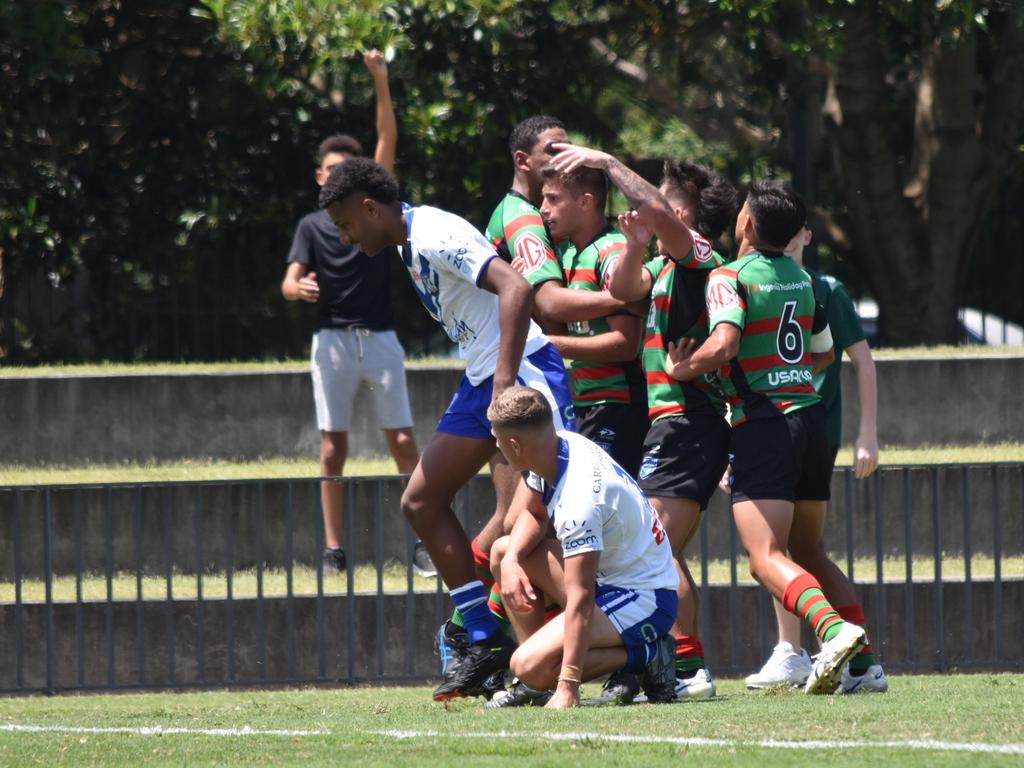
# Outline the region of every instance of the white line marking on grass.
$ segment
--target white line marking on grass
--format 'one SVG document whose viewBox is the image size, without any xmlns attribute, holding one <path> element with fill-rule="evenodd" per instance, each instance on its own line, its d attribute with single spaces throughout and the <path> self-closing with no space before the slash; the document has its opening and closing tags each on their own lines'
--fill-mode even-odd
<svg viewBox="0 0 1024 768">
<path fill-rule="evenodd" d="M 652 736 L 582 732 L 572 733 L 542 732 L 538 733 L 501 731 L 486 733 L 454 733 L 448 734 L 432 731 L 388 730 L 371 733 L 398 739 L 436 738 L 440 737 L 489 739 L 498 738 L 567 741 L 587 740 L 632 743 L 666 744 L 703 747 L 757 747 L 773 749 L 813 750 L 820 749 L 894 748 L 938 751 L 1024 755 L 1024 744 L 1010 744 L 968 743 L 925 740 L 856 741 L 848 740 L 822 740 L 794 741 L 770 739 L 760 740 L 739 740 L 696 737 Z"/>
<path fill-rule="evenodd" d="M 117 734 L 126 734 L 144 736 L 183 735 L 194 735 L 232 737 L 255 736 L 302 736 L 329 735 L 330 731 L 318 730 L 255 729 L 249 726 L 222 728 L 193 728 L 162 726 L 161 725 L 134 727 L 96 727 L 2 723 L 0 727 L 0 732 L 27 733 Z"/>
</svg>

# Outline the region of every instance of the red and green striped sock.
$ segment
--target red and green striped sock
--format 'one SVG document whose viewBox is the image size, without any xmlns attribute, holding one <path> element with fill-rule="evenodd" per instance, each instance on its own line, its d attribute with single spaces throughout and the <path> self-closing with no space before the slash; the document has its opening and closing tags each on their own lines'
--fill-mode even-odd
<svg viewBox="0 0 1024 768">
<path fill-rule="evenodd" d="M 675 668 L 678 677 L 689 677 L 699 669 L 705 668 L 704 653 L 700 640 L 695 636 L 684 634 L 679 634 L 674 637 L 676 643 L 675 654 Z"/>
<path fill-rule="evenodd" d="M 840 630 L 845 622 L 825 597 L 820 584 L 811 574 L 805 572 L 791 581 L 784 591 L 782 603 L 786 610 L 799 616 L 809 624 L 823 643 L 831 640 Z"/>
<path fill-rule="evenodd" d="M 489 553 L 482 550 L 479 545 L 478 540 L 475 536 L 471 542 L 471 548 L 474 565 L 477 577 L 483 582 L 485 589 L 489 591 L 493 586 L 495 581 L 490 570 L 490 557 Z"/>
<path fill-rule="evenodd" d="M 852 675 L 862 675 L 868 668 L 876 663 L 875 657 L 870 644 L 866 643 L 859 653 L 852 658 L 849 663 L 849 670 Z M 837 609 L 840 616 L 844 621 L 852 623 L 866 629 L 866 621 L 861 603 L 857 603 L 846 606 L 842 606 Z"/>
</svg>

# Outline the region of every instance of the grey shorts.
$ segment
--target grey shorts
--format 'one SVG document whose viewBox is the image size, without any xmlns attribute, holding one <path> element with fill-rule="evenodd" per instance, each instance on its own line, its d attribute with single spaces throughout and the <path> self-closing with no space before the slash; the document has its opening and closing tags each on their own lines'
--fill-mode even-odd
<svg viewBox="0 0 1024 768">
<path fill-rule="evenodd" d="M 360 384 L 365 382 L 373 399 L 379 426 L 383 429 L 407 428 L 413 425 L 404 366 L 404 351 L 394 331 L 371 331 L 359 328 L 323 329 L 314 334 L 311 353 L 311 370 L 318 426 L 321 431 L 346 432 L 351 426 L 354 399 Z"/>
</svg>

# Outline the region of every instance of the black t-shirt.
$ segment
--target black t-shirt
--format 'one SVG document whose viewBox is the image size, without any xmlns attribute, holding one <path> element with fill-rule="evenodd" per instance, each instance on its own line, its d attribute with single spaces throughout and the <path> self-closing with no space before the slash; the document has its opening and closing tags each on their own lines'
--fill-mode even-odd
<svg viewBox="0 0 1024 768">
<path fill-rule="evenodd" d="M 393 318 L 390 293 L 390 267 L 395 254 L 393 248 L 387 248 L 373 258 L 351 246 L 343 246 L 339 240 L 338 230 L 325 210 L 320 210 L 302 217 L 296 229 L 287 262 L 305 264 L 310 272 L 315 272 L 320 291 L 317 329 L 330 328 L 362 327 L 376 331 L 393 329 Z"/>
</svg>

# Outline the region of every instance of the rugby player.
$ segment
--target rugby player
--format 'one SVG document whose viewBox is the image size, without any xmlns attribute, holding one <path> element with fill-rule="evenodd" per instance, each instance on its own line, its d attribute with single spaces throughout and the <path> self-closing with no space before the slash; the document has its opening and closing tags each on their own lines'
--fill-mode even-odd
<svg viewBox="0 0 1024 768">
<path fill-rule="evenodd" d="M 836 360 L 822 373 L 815 376 L 815 387 L 821 396 L 826 412 L 829 474 L 834 466 L 841 440 L 842 417 L 840 371 L 841 351 L 845 351 L 855 367 L 860 408 L 860 424 L 854 448 L 854 475 L 858 480 L 870 476 L 879 465 L 876 421 L 877 393 L 875 366 L 855 309 L 844 286 L 835 278 L 807 268 L 803 263 L 803 250 L 811 242 L 811 232 L 805 226 L 783 251 L 807 272 L 811 279 L 817 302 L 824 308 L 837 353 Z M 780 640 L 770 657 L 758 672 L 745 678 L 749 688 L 767 688 L 779 685 L 803 685 L 810 672 L 811 660 L 801 646 L 799 620 L 774 600 Z M 827 504 L 822 501 L 797 500 L 794 512 L 794 532 L 800 532 L 802 541 L 794 550 L 792 535 L 789 552 L 794 561 L 813 571 L 806 561 L 811 558 L 821 560 L 824 552 L 822 538 Z M 885 692 L 889 687 L 883 669 L 876 661 L 870 645 L 866 645 L 848 664 L 841 677 L 840 693 Z M 831 562 L 822 561 L 820 567 L 827 576 L 821 579 L 825 594 L 837 606 L 840 617 L 865 627 L 863 607 L 857 600 L 851 583 Z"/>
<path fill-rule="evenodd" d="M 603 317 L 568 323 L 566 335 L 548 335 L 551 342 L 571 364 L 577 432 L 596 443 L 635 479 L 639 469 L 641 450 L 648 426 L 645 385 L 638 357 L 642 320 L 625 308 Z M 607 179 L 602 171 L 581 166 L 564 175 L 549 165 L 544 171 L 543 201 L 540 211 L 551 234 L 560 244 L 559 259 L 565 283 L 572 291 L 596 293 L 604 290 L 626 245 L 626 238 L 606 221 L 604 213 L 607 196 Z"/>
<path fill-rule="evenodd" d="M 594 443 L 579 435 L 557 430 L 547 398 L 529 387 L 511 387 L 495 398 L 488 412 L 499 447 L 513 468 L 531 473 L 519 487 L 513 503 L 521 511 L 509 536 L 498 540 L 492 550 L 492 568 L 501 585 L 520 644 L 510 664 L 521 685 L 547 699 L 546 689 L 554 689 L 545 707 L 562 708 L 578 706 L 580 683 L 623 668 L 643 675 L 649 702 L 666 702 L 675 699 L 671 638 L 666 634 L 675 618 L 677 577 L 666 535 L 650 503 L 631 477 Z M 544 624 L 542 595 L 564 607 L 564 612 Z M 558 540 L 546 537 L 550 524 Z"/>
<path fill-rule="evenodd" d="M 716 693 L 698 633 L 698 593 L 684 557 L 684 549 L 695 533 L 727 460 L 730 430 L 724 418 L 725 404 L 713 372 L 692 382 L 680 383 L 665 373 L 666 344 L 687 337 L 702 340 L 708 335 L 704 295 L 705 284 L 710 271 L 725 262 L 709 241 L 721 234 L 736 212 L 737 193 L 724 179 L 706 168 L 683 162 L 666 162 L 661 186 L 657 189 L 609 154 L 586 148 L 558 145 L 554 164 L 567 169 L 583 165 L 604 169 L 635 210 L 619 220 L 628 245 L 608 283 L 613 296 L 624 300 L 651 299 L 644 335 L 642 359 L 646 380 L 651 427 L 644 442 L 644 455 L 639 474 L 640 487 L 648 494 L 668 534 L 682 577 L 678 586 L 678 619 L 672 630 L 675 640 L 676 690 L 679 698 L 710 698 Z M 611 677 L 602 696 L 620 698 L 637 684 L 627 675 Z M 658 257 L 644 263 L 645 250 L 652 233 L 657 235 Z"/>
<path fill-rule="evenodd" d="M 546 332 L 564 333 L 564 323 L 587 321 L 605 316 L 622 309 L 624 305 L 605 292 L 578 292 L 570 290 L 564 285 L 562 269 L 540 211 L 544 179 L 542 171 L 552 157 L 554 144 L 569 142 L 563 123 L 555 117 L 536 114 L 521 121 L 510 134 L 509 143 L 514 172 L 511 187 L 494 210 L 486 228 L 485 233 L 500 255 L 521 273 L 535 289 L 534 318 Z"/>
<path fill-rule="evenodd" d="M 460 663 L 449 668 L 441 685 L 434 692 L 435 701 L 476 694 L 489 676 L 506 668 L 514 646 L 490 612 L 483 583 L 476 576 L 469 542 L 451 507 L 455 493 L 491 459 L 496 449 L 486 411 L 493 397 L 517 382 L 533 385 L 549 398 L 559 428 L 572 428 L 571 394 L 561 358 L 531 318 L 532 291 L 528 283 L 498 256 L 488 241 L 463 218 L 430 206 L 410 207 L 399 202 L 397 181 L 378 164 L 368 159 L 354 158 L 332 170 L 319 198 L 342 236 L 372 255 L 391 245 L 397 246 L 424 307 L 444 328 L 467 362 L 466 372 L 429 445 L 425 448 L 402 496 L 402 510 L 426 546 L 464 620 L 469 645 Z"/>
<path fill-rule="evenodd" d="M 553 143 L 569 141 L 563 123 L 553 116 L 535 115 L 526 118 L 515 126 L 508 139 L 513 169 L 511 187 L 495 208 L 484 233 L 500 256 L 524 276 L 534 289 L 533 318 L 546 332 L 565 335 L 565 322 L 584 322 L 622 309 L 623 305 L 605 292 L 578 292 L 566 288 L 550 235 L 540 214 L 543 180 L 541 170 L 550 159 Z M 493 588 L 494 581 L 490 573 L 490 547 L 494 540 L 508 531 L 513 521 L 508 517 L 505 502 L 509 501 L 519 478 L 503 470 L 504 460 L 498 452 L 492 462 L 492 477 L 498 490 L 498 505 L 495 513 L 470 543 L 477 575 L 489 592 L 489 605 L 504 628 L 508 626 L 500 593 Z M 456 609 L 450 619 L 442 623 L 436 634 L 436 644 L 441 661 L 441 673 L 446 675 L 449 665 L 459 663 L 466 647 L 466 637 L 461 616 Z"/>
<path fill-rule="evenodd" d="M 819 560 L 807 563 L 812 572 L 788 557 L 785 551 L 806 536 L 794 514 L 794 501 L 828 501 L 830 479 L 824 409 L 812 383 L 813 374 L 833 361 L 832 341 L 823 309 L 816 304 L 809 276 L 782 252 L 804 225 L 806 214 L 803 202 L 794 191 L 774 184 L 753 184 L 736 222 L 736 237 L 741 244 L 738 261 L 712 271 L 706 290 L 710 335 L 699 347 L 692 339 L 669 345 L 666 372 L 684 382 L 720 368 L 731 411 L 733 468 L 732 505 L 737 531 L 748 556 L 752 575 L 791 611 L 806 620 L 823 643 L 804 688 L 808 694 L 832 693 L 839 685 L 843 666 L 867 644 L 864 628 L 843 619 L 824 595 L 821 580 L 830 576 Z"/>
</svg>

